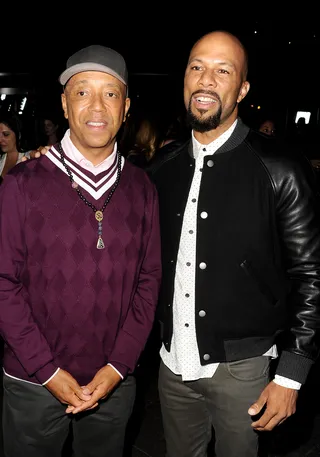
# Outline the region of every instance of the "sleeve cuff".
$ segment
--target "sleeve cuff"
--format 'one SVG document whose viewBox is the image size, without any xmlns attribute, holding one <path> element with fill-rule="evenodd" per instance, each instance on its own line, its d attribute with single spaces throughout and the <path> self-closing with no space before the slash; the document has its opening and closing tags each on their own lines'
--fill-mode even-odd
<svg viewBox="0 0 320 457">
<path fill-rule="evenodd" d="M 310 359 L 298 354 L 284 350 L 281 354 L 276 368 L 276 374 L 283 377 L 293 380 L 302 384 L 305 383 L 310 370 L 314 362 Z"/>
<path fill-rule="evenodd" d="M 273 381 L 277 384 L 283 387 L 284 387 L 296 390 L 300 390 L 301 386 L 301 383 L 297 382 L 285 377 L 279 375 L 275 375 L 275 377 Z"/>
<path fill-rule="evenodd" d="M 113 369 L 118 372 L 122 379 L 124 379 L 128 373 L 129 370 L 128 367 L 125 366 L 117 362 L 109 362 L 106 364 L 112 366 Z"/>
<path fill-rule="evenodd" d="M 52 376 L 48 379 L 47 378 L 47 382 L 46 380 L 42 385 L 44 386 L 57 374 L 60 369 L 60 367 L 59 367 Z"/>
<path fill-rule="evenodd" d="M 46 365 L 38 370 L 35 374 L 36 377 L 41 384 L 47 383 L 51 378 L 57 371 L 57 367 L 51 362 Z"/>
<path fill-rule="evenodd" d="M 120 379 L 124 379 L 124 376 L 110 363 L 106 364 L 110 366 L 119 374 L 119 376 L 122 378 Z"/>
</svg>

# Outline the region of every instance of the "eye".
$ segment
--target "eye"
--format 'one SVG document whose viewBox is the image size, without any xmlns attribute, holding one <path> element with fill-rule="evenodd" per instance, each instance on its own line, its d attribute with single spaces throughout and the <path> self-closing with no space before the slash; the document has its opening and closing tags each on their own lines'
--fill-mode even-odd
<svg viewBox="0 0 320 457">
<path fill-rule="evenodd" d="M 191 70 L 200 71 L 202 67 L 198 65 L 195 65 L 191 67 Z"/>
<path fill-rule="evenodd" d="M 87 93 L 83 90 L 82 90 L 78 92 L 78 95 L 83 96 Z"/>
<path fill-rule="evenodd" d="M 219 72 L 220 73 L 225 74 L 229 74 L 229 71 L 228 71 L 224 69 L 220 69 Z"/>
<path fill-rule="evenodd" d="M 119 98 L 119 94 L 115 92 L 109 91 L 107 92 L 106 93 L 106 97 L 109 98 Z"/>
</svg>

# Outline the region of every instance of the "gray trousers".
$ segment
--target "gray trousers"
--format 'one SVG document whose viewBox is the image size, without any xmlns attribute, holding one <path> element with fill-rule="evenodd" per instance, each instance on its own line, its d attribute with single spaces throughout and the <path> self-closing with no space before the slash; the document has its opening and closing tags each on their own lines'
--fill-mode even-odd
<svg viewBox="0 0 320 457">
<path fill-rule="evenodd" d="M 181 376 L 173 374 L 161 361 L 159 375 L 159 393 L 167 453 L 167 457 L 207 457 L 207 450 L 212 434 L 213 426 L 215 441 L 215 452 L 217 457 L 258 457 L 258 435 L 251 427 L 252 419 L 248 414 L 248 409 L 258 398 L 269 381 L 269 370 L 270 360 L 267 355 L 230 363 L 221 363 L 212 378 L 206 378 L 194 381 L 183 382 Z"/>
<path fill-rule="evenodd" d="M 135 378 L 130 376 L 122 382 L 106 400 L 101 401 L 99 407 L 93 410 L 75 415 L 65 413 L 66 406 L 61 403 L 44 387 L 16 380 L 4 374 L 3 381 L 4 390 L 3 403 L 3 436 L 5 457 L 60 457 L 71 427 L 73 438 L 73 452 L 75 457 L 122 457 L 127 423 L 133 408 L 135 397 Z"/>
</svg>

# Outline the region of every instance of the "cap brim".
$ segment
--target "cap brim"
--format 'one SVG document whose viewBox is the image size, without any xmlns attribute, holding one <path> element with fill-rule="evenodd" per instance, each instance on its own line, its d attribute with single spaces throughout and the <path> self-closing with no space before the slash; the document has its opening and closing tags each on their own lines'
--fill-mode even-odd
<svg viewBox="0 0 320 457">
<path fill-rule="evenodd" d="M 81 72 L 90 71 L 97 71 L 107 73 L 113 76 L 119 80 L 127 86 L 127 82 L 116 72 L 108 67 L 103 65 L 90 62 L 85 62 L 83 63 L 74 65 L 67 69 L 60 75 L 59 80 L 62 85 L 65 85 L 70 78 L 76 74 Z"/>
</svg>

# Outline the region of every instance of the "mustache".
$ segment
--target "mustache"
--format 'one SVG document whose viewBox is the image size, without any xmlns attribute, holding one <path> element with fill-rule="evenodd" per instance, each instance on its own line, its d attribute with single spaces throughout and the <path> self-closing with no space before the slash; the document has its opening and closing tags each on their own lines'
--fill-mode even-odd
<svg viewBox="0 0 320 457">
<path fill-rule="evenodd" d="M 198 90 L 194 92 L 193 92 L 191 96 L 191 98 L 199 94 L 204 95 L 209 95 L 215 98 L 221 103 L 220 97 L 219 96 L 216 92 L 208 90 Z"/>
</svg>

